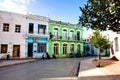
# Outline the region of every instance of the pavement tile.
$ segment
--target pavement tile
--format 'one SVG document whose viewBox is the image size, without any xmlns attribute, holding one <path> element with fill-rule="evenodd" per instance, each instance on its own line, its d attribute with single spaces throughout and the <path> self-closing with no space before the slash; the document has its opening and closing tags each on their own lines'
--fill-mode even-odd
<svg viewBox="0 0 120 80">
<path fill-rule="evenodd" d="M 101 67 L 99 68 L 95 66 L 97 65 L 93 64 L 92 60 L 94 59 L 92 58 L 89 59 L 86 59 L 82 61 L 81 62 L 80 72 L 79 73 L 78 80 L 120 80 L 120 77 L 116 76 L 116 74 L 112 72 L 108 69 L 105 67 Z M 114 66 L 113 66 L 114 68 L 116 67 Z"/>
</svg>

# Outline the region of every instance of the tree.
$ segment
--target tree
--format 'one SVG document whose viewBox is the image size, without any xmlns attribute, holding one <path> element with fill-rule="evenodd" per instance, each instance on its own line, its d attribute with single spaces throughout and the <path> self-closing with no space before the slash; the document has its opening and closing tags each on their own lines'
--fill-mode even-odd
<svg viewBox="0 0 120 80">
<path fill-rule="evenodd" d="M 99 68 L 100 64 L 100 58 L 101 60 L 100 52 L 100 48 L 102 48 L 106 47 L 107 44 L 108 46 L 108 40 L 104 37 L 102 36 L 98 30 L 97 29 L 94 33 L 93 31 L 93 35 L 91 39 L 91 45 L 98 49 L 98 65 L 97 65 Z"/>
<path fill-rule="evenodd" d="M 89 0 L 86 2 L 88 3 L 83 6 L 85 7 L 80 7 L 81 13 L 82 11 L 82 14 L 79 18 L 79 24 L 83 24 L 81 25 L 88 28 L 91 28 L 95 30 L 97 29 L 100 30 L 105 30 L 107 29 L 115 31 L 115 32 L 120 31 L 120 15 L 119 17 L 120 13 L 120 7 L 119 3 L 120 5 L 120 0 Z"/>
</svg>

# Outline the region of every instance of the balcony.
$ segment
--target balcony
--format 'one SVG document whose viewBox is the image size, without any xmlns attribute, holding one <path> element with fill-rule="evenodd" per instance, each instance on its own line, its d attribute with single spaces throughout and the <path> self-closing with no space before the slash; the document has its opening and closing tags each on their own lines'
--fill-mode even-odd
<svg viewBox="0 0 120 80">
<path fill-rule="evenodd" d="M 45 33 L 32 34 L 33 33 L 27 33 L 27 36 L 30 37 L 38 37 L 45 38 L 49 38 L 49 34 Z"/>
<path fill-rule="evenodd" d="M 53 40 L 62 40 L 69 41 L 73 41 L 82 42 L 83 39 L 79 37 L 75 38 L 77 37 L 70 37 L 64 36 L 52 35 L 50 32 L 50 39 Z"/>
<path fill-rule="evenodd" d="M 75 37 L 69 37 L 70 42 L 71 41 L 75 41 Z"/>
<path fill-rule="evenodd" d="M 62 36 L 62 40 L 68 40 L 68 37 L 66 36 Z"/>
<path fill-rule="evenodd" d="M 56 40 L 60 40 L 62 38 L 59 36 L 53 35 L 53 38 L 52 39 Z"/>
</svg>

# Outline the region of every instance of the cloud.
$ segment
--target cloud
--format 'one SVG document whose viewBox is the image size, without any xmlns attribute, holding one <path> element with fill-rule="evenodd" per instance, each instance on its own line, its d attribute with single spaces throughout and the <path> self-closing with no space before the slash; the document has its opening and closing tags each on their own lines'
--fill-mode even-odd
<svg viewBox="0 0 120 80">
<path fill-rule="evenodd" d="M 34 0 L 0 0 L 0 10 L 13 12 L 22 14 L 26 14 L 27 12 L 27 5 L 29 5 L 31 1 L 32 2 Z"/>
</svg>

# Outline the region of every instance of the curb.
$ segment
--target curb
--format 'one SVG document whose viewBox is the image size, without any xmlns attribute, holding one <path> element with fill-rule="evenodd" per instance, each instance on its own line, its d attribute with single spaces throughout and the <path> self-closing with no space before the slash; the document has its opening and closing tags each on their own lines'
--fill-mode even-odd
<svg viewBox="0 0 120 80">
<path fill-rule="evenodd" d="M 9 67 L 10 66 L 22 64 L 32 62 L 36 62 L 36 60 L 31 60 L 29 61 L 19 62 L 8 64 L 7 64 L 0 66 L 0 68 Z"/>
</svg>

